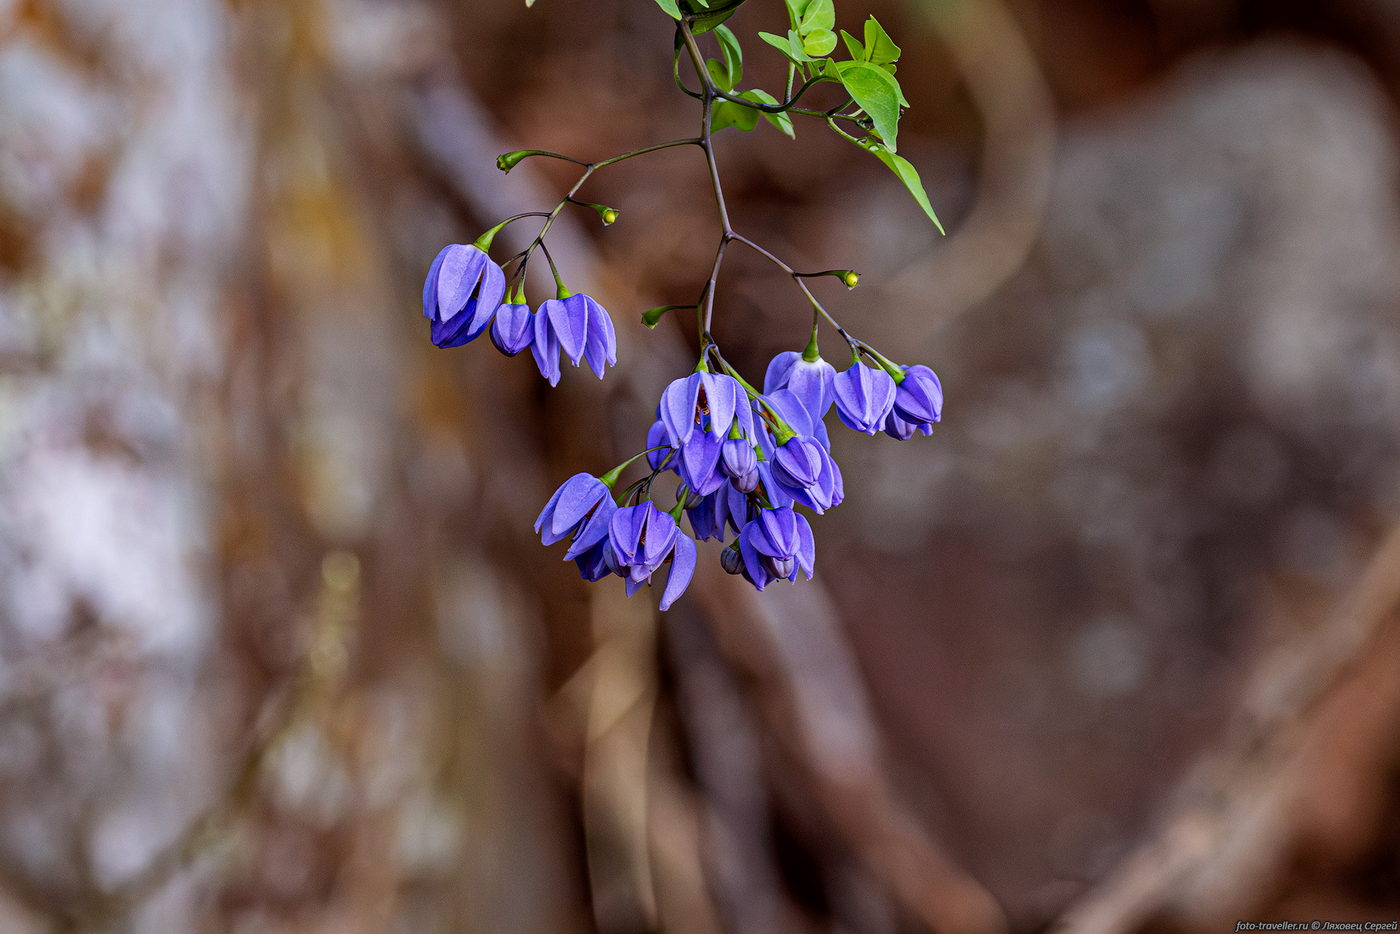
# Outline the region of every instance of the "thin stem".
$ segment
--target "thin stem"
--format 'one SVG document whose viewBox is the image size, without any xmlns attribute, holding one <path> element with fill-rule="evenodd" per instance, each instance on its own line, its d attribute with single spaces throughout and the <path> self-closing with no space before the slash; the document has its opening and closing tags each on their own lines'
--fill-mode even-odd
<svg viewBox="0 0 1400 934">
<path fill-rule="evenodd" d="M 746 237 L 736 234 L 731 238 L 749 247 L 772 262 L 787 274 L 797 285 L 805 295 L 817 313 L 824 317 L 848 343 L 854 346 L 861 343 L 847 332 L 842 326 L 824 307 L 811 291 L 800 274 L 770 251 Z"/>
</svg>

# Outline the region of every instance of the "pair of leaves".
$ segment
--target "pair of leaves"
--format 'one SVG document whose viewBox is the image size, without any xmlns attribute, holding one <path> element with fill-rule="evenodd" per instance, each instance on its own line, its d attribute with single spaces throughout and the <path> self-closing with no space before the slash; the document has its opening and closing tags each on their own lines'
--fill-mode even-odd
<svg viewBox="0 0 1400 934">
<path fill-rule="evenodd" d="M 712 130 L 716 131 L 732 126 L 743 131 L 751 131 L 756 127 L 760 114 L 773 125 L 791 138 L 796 138 L 790 115 L 784 112 L 768 113 L 723 99 L 713 102 L 712 123 Z M 761 89 L 751 89 L 736 96 L 743 99 L 767 105 L 775 105 L 779 103 L 771 94 Z"/>
</svg>

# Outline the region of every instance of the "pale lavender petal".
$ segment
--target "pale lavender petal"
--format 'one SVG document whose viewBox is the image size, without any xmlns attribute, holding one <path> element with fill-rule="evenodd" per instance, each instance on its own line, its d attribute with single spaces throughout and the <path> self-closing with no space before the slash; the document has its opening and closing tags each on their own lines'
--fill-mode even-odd
<svg viewBox="0 0 1400 934">
<path fill-rule="evenodd" d="M 682 595 L 692 578 L 695 567 L 697 554 L 694 543 L 687 537 L 681 535 L 676 541 L 670 570 L 659 606 L 660 610 L 665 611 Z"/>
</svg>

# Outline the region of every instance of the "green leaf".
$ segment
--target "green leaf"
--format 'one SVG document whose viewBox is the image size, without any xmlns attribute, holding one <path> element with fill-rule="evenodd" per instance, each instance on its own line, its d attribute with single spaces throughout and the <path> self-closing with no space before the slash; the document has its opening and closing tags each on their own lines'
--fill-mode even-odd
<svg viewBox="0 0 1400 934">
<path fill-rule="evenodd" d="M 811 2 L 811 0 L 784 0 L 789 13 L 791 23 L 794 27 L 801 22 L 802 18 Z"/>
<path fill-rule="evenodd" d="M 800 42 L 795 33 L 790 33 L 788 37 L 778 36 L 772 33 L 760 32 L 759 37 L 764 41 L 778 50 L 787 58 L 795 64 L 801 64 L 810 60 L 801 46 Z"/>
<path fill-rule="evenodd" d="M 736 37 L 728 27 L 723 25 L 717 25 L 713 31 L 716 38 L 721 48 L 731 87 L 739 84 L 742 78 L 743 71 L 742 58 L 742 50 Z"/>
<path fill-rule="evenodd" d="M 804 52 L 809 55 L 819 57 L 828 55 L 834 50 L 837 44 L 837 35 L 828 29 L 817 29 L 805 34 L 802 40 Z"/>
<path fill-rule="evenodd" d="M 946 232 L 930 203 L 916 168 L 905 158 L 895 153 L 878 141 L 868 138 L 857 141 L 860 146 L 873 154 L 895 173 L 941 234 Z"/>
<path fill-rule="evenodd" d="M 725 64 L 715 59 L 708 59 L 706 63 L 708 73 L 716 86 L 726 91 L 732 90 L 733 84 L 730 78 Z"/>
<path fill-rule="evenodd" d="M 902 50 L 893 42 L 873 15 L 865 22 L 864 31 L 866 55 L 861 57 L 877 65 L 884 65 L 892 63 L 898 60 Z"/>
<path fill-rule="evenodd" d="M 896 151 L 896 139 L 900 108 L 901 92 L 897 82 L 890 74 L 877 66 L 864 62 L 836 62 L 841 80 L 853 99 L 872 119 L 876 133 L 888 146 L 891 152 Z"/>
<path fill-rule="evenodd" d="M 656 4 L 665 12 L 674 19 L 679 20 L 682 18 L 681 13 L 677 4 L 677 0 L 655 0 Z"/>
<path fill-rule="evenodd" d="M 723 99 L 715 101 L 712 107 L 712 116 L 711 127 L 713 133 L 732 126 L 746 132 L 754 129 L 758 121 L 759 111 Z"/>
<path fill-rule="evenodd" d="M 693 19 L 691 24 L 692 32 L 697 35 L 711 31 L 733 15 L 746 0 L 686 0 L 686 3 L 694 7 L 704 3 L 700 9 L 692 11 L 700 14 Z"/>
<path fill-rule="evenodd" d="M 835 23 L 834 7 L 832 0 L 811 0 L 800 20 L 798 30 L 804 37 L 817 30 L 832 30 Z"/>
<path fill-rule="evenodd" d="M 795 133 L 790 115 L 786 112 L 774 113 L 762 112 L 763 117 L 791 138 L 795 138 Z M 753 89 L 745 92 L 740 96 L 746 99 L 769 105 L 776 105 L 780 102 L 769 93 L 761 89 Z"/>
<path fill-rule="evenodd" d="M 855 60 L 865 60 L 865 50 L 863 44 L 848 32 L 843 29 L 840 34 L 852 59 Z"/>
</svg>

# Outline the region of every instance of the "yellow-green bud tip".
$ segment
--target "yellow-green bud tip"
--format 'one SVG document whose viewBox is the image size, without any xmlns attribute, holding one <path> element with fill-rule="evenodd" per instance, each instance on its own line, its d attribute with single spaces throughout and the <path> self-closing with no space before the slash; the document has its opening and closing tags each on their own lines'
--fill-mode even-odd
<svg viewBox="0 0 1400 934">
<path fill-rule="evenodd" d="M 610 225 L 616 222 L 619 216 L 619 212 L 617 210 L 609 208 L 600 213 L 601 218 L 604 225 Z"/>
<path fill-rule="evenodd" d="M 521 150 L 502 154 L 497 158 L 496 163 L 497 168 L 504 173 L 507 173 L 531 153 L 529 151 Z"/>
<path fill-rule="evenodd" d="M 860 280 L 859 274 L 853 271 L 847 270 L 842 276 L 842 280 L 848 289 L 853 289 L 859 284 Z"/>
</svg>

